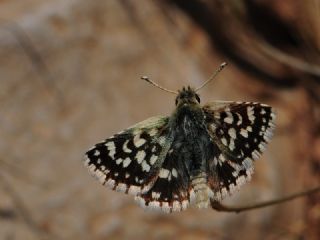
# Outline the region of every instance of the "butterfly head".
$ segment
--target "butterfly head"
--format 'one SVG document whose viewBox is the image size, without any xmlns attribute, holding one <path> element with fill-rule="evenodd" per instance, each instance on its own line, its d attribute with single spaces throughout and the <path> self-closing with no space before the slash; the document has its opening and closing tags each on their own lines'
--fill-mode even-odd
<svg viewBox="0 0 320 240">
<path fill-rule="evenodd" d="M 187 104 L 199 104 L 200 102 L 200 98 L 196 91 L 189 86 L 187 88 L 183 87 L 183 89 L 178 91 L 178 92 L 175 103 L 176 103 L 176 106 L 181 106 Z"/>
</svg>

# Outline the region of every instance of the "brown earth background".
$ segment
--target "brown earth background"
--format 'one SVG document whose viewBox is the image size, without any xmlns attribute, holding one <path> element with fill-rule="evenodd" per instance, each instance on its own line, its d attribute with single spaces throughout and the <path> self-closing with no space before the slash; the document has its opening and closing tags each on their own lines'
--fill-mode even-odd
<svg viewBox="0 0 320 240">
<path fill-rule="evenodd" d="M 95 143 L 139 121 L 155 115 L 168 115 L 174 110 L 174 97 L 138 79 L 144 74 L 169 89 L 178 89 L 185 85 L 196 86 L 204 82 L 222 61 L 230 64 L 211 84 L 201 91 L 202 102 L 217 100 L 256 101 L 271 104 L 278 112 L 276 134 L 261 159 L 256 162 L 254 178 L 238 192 L 222 202 L 232 205 L 244 205 L 280 197 L 320 185 L 320 0 L 301 1 L 297 0 L 272 1 L 262 0 L 190 0 L 186 1 L 178 0 L 108 0 L 98 1 L 76 0 L 0 0 L 0 240 L 25 239 L 224 239 L 320 239 L 320 195 L 316 194 L 276 206 L 236 214 L 194 209 L 170 215 L 146 212 L 135 204 L 132 197 L 106 189 L 91 177 L 81 162 L 84 152 Z"/>
</svg>

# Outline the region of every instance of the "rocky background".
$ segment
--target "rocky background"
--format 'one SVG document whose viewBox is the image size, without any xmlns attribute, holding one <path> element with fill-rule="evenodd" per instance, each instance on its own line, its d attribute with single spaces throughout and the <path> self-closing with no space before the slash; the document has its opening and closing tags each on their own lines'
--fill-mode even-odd
<svg viewBox="0 0 320 240">
<path fill-rule="evenodd" d="M 88 173 L 81 162 L 84 152 L 97 142 L 139 121 L 155 115 L 169 115 L 174 108 L 174 97 L 138 79 L 145 74 L 167 88 L 178 89 L 185 85 L 199 86 L 224 60 L 230 64 L 214 81 L 201 91 L 202 101 L 224 100 L 257 101 L 269 104 L 276 108 L 278 113 L 276 134 L 263 157 L 256 163 L 254 178 L 237 193 L 223 202 L 235 207 L 280 197 L 320 185 L 320 2 L 316 0 L 305 1 L 229 0 L 186 1 L 178 0 L 151 1 L 145 0 L 107 0 L 101 1 L 65 0 L 1 0 L 0 6 L 0 239 L 8 240 L 21 239 L 255 239 L 320 239 L 320 195 L 315 194 L 288 203 L 238 214 L 194 209 L 170 215 L 146 212 L 135 204 L 132 197 L 103 188 Z"/>
</svg>

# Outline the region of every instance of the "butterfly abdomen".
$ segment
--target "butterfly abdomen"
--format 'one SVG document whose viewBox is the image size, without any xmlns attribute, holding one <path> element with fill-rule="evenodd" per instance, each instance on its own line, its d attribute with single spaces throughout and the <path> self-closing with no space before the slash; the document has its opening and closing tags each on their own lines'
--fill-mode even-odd
<svg viewBox="0 0 320 240">
<path fill-rule="evenodd" d="M 209 204 L 210 198 L 212 194 L 212 192 L 209 188 L 207 184 L 207 177 L 205 173 L 203 172 L 202 172 L 197 175 L 191 178 L 191 185 L 194 191 L 194 200 L 195 205 L 199 208 L 207 208 Z"/>
</svg>

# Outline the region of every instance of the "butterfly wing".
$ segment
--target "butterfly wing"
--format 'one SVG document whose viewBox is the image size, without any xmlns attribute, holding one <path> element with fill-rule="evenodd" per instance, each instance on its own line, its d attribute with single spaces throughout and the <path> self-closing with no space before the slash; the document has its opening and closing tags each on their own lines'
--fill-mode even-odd
<svg viewBox="0 0 320 240">
<path fill-rule="evenodd" d="M 172 141 L 168 134 L 168 127 L 169 117 L 158 116 L 150 118 L 135 125 L 97 144 L 86 153 L 84 162 L 90 173 L 98 179 L 102 184 L 107 186 L 114 190 L 131 194 L 136 195 L 149 190 L 153 184 L 157 177 L 165 156 L 170 147 Z"/>
<path fill-rule="evenodd" d="M 233 192 L 250 179 L 253 172 L 253 160 L 258 159 L 272 136 L 274 127 L 275 115 L 274 111 L 270 106 L 263 104 L 251 102 L 215 102 L 207 104 L 203 107 L 208 131 L 212 141 L 213 147 L 213 157 L 208 163 L 209 174 L 208 175 L 208 182 L 214 193 L 215 200 L 220 200 L 227 195 Z"/>
<path fill-rule="evenodd" d="M 190 181 L 187 172 L 184 162 L 183 155 L 180 150 L 179 146 L 173 141 L 171 147 L 166 156 L 161 168 L 157 179 L 152 187 L 148 191 L 137 196 L 136 199 L 142 207 L 148 209 L 157 210 L 161 210 L 168 213 L 181 211 L 186 209 L 189 204 Z"/>
</svg>

